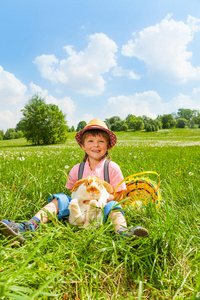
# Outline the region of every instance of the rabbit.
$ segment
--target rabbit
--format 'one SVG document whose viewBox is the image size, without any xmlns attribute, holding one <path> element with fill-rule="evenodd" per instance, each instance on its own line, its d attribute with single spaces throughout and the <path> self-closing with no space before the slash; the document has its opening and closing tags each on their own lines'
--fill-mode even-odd
<svg viewBox="0 0 200 300">
<path fill-rule="evenodd" d="M 104 208 L 111 193 L 113 193 L 113 189 L 111 185 L 104 181 L 98 177 L 93 175 L 77 181 L 72 188 L 71 191 L 72 192 L 71 197 L 72 198 L 69 205 L 69 212 L 70 210 L 69 219 L 69 223 L 73 225 L 83 225 L 80 227 L 87 227 L 95 219 L 99 225 L 101 222 L 102 209 Z"/>
</svg>

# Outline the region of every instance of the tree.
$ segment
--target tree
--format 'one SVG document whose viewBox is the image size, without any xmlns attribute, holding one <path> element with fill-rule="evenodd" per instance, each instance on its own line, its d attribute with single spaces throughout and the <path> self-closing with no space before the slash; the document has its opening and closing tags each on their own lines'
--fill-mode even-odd
<svg viewBox="0 0 200 300">
<path fill-rule="evenodd" d="M 4 135 L 4 131 L 2 130 L 0 130 L 0 140 L 3 140 Z"/>
<path fill-rule="evenodd" d="M 193 124 L 192 124 L 194 128 L 196 124 L 200 128 L 200 112 L 197 113 L 197 116 L 194 117 L 193 119 Z M 194 124 L 194 125 L 193 124 Z"/>
<path fill-rule="evenodd" d="M 14 139 L 15 137 L 15 129 L 14 128 L 10 128 L 6 130 L 4 137 L 5 140 Z"/>
<path fill-rule="evenodd" d="M 127 129 L 127 126 L 125 121 L 117 121 L 111 125 L 111 130 L 114 131 L 126 131 Z M 126 130 L 124 130 L 125 128 Z"/>
<path fill-rule="evenodd" d="M 137 117 L 135 125 L 135 128 L 133 129 L 138 130 L 143 130 L 144 128 L 144 123 L 142 117 Z"/>
<path fill-rule="evenodd" d="M 162 122 L 162 127 L 163 129 L 167 129 L 174 128 L 176 126 L 176 122 L 173 117 L 172 114 L 166 114 L 160 117 L 160 118 Z"/>
<path fill-rule="evenodd" d="M 194 115 L 195 115 L 195 111 L 190 109 L 186 109 L 180 108 L 179 110 L 178 108 L 177 117 L 178 118 L 182 118 L 188 120 L 190 122 Z"/>
<path fill-rule="evenodd" d="M 74 132 L 75 130 L 74 126 L 71 127 L 71 129 L 70 127 L 68 131 L 70 132 Z"/>
<path fill-rule="evenodd" d="M 24 135 L 22 131 L 15 131 L 15 139 L 21 138 L 25 136 Z"/>
<path fill-rule="evenodd" d="M 146 127 L 146 126 L 148 122 L 151 118 L 146 116 L 147 115 L 143 115 L 142 118 L 144 123 L 145 129 Z"/>
<path fill-rule="evenodd" d="M 23 131 L 24 126 L 23 122 L 24 124 L 24 120 L 22 118 L 17 124 L 15 128 L 15 130 L 16 132 L 21 131 Z"/>
<path fill-rule="evenodd" d="M 21 138 L 23 137 L 23 133 L 22 131 L 18 131 L 14 128 L 10 128 L 6 130 L 5 134 L 4 135 L 2 131 L 2 135 L 0 130 L 0 136 L 1 134 L 4 140 L 15 139 Z"/>
<path fill-rule="evenodd" d="M 29 101 L 22 110 L 23 116 L 24 116 L 21 120 L 17 125 L 17 128 L 23 129 L 24 136 L 27 140 L 37 145 L 42 144 L 53 144 L 66 141 L 67 137 L 67 132 L 68 128 L 67 123 L 65 120 L 65 115 L 59 110 L 58 106 L 51 104 L 46 104 L 44 99 L 40 98 L 38 95 L 34 95 Z"/>
<path fill-rule="evenodd" d="M 178 108 L 177 117 L 175 118 L 180 119 L 178 118 L 185 119 L 189 122 L 187 124 L 188 126 L 189 127 L 194 127 L 194 126 L 196 122 L 196 117 L 198 117 L 199 113 L 199 111 L 197 110 L 186 109 L 180 108 L 179 110 Z"/>
<path fill-rule="evenodd" d="M 161 118 L 159 115 L 154 121 L 155 125 L 157 126 L 157 130 L 162 129 L 162 123 Z"/>
<path fill-rule="evenodd" d="M 188 120 L 184 118 L 181 118 L 177 119 L 177 128 L 183 128 L 187 127 L 188 121 Z"/>
<path fill-rule="evenodd" d="M 85 121 L 80 121 L 78 124 L 76 131 L 79 131 L 83 129 L 87 124 Z"/>
<path fill-rule="evenodd" d="M 129 129 L 134 129 L 136 120 L 136 116 L 131 114 L 129 114 L 126 118 L 125 120 L 127 124 Z"/>
<path fill-rule="evenodd" d="M 122 123 L 121 130 L 122 131 L 127 131 L 128 130 L 128 126 L 125 122 L 123 125 Z"/>
<path fill-rule="evenodd" d="M 152 120 L 154 119 L 149 118 L 146 123 L 145 126 L 145 130 L 148 132 L 154 131 L 158 131 L 161 125 L 161 127 L 162 127 L 159 119 Z"/>
<path fill-rule="evenodd" d="M 127 123 L 129 129 L 140 130 L 142 130 L 144 127 L 144 122 L 142 117 L 137 117 L 133 115 L 129 114 L 126 119 L 126 123 Z"/>
<path fill-rule="evenodd" d="M 106 117 L 105 122 L 109 129 L 110 129 L 113 124 L 119 121 L 121 121 L 121 118 L 117 116 L 114 116 L 110 118 L 107 118 Z"/>
</svg>

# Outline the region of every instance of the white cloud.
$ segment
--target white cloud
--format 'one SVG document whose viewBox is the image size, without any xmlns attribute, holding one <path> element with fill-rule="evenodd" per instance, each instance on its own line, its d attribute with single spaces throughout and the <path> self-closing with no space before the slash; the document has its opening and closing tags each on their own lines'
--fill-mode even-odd
<svg viewBox="0 0 200 300">
<path fill-rule="evenodd" d="M 43 98 L 45 98 L 48 94 L 48 90 L 44 89 L 46 90 L 44 90 L 40 87 L 36 85 L 32 82 L 31 82 L 29 86 L 30 86 L 30 91 L 32 95 L 37 94 L 38 94 Z"/>
<path fill-rule="evenodd" d="M 132 71 L 125 69 L 121 68 L 123 67 L 118 67 L 118 66 L 114 68 L 113 71 L 113 75 L 117 77 L 121 77 L 123 76 L 128 78 L 129 79 L 137 80 L 140 79 L 140 76 L 136 74 Z"/>
<path fill-rule="evenodd" d="M 106 116 L 109 118 L 115 115 L 120 117 L 123 121 L 128 115 L 128 114 L 132 114 L 136 116 L 140 116 L 145 115 L 153 119 L 160 115 L 175 113 L 181 108 L 195 110 L 200 110 L 200 88 L 195 88 L 190 95 L 186 95 L 181 93 L 169 100 L 164 102 L 157 92 L 153 91 L 148 91 L 141 93 L 137 93 L 133 95 L 127 96 L 122 95 L 116 97 L 112 97 L 108 99 L 106 110 L 111 112 Z"/>
<path fill-rule="evenodd" d="M 200 29 L 200 19 L 198 19 L 192 16 L 188 15 L 187 22 L 189 26 L 193 32 L 198 32 Z"/>
<path fill-rule="evenodd" d="M 20 111 L 21 110 L 16 109 L 15 112 L 13 112 L 10 110 L 6 110 L 0 111 L 0 130 L 2 130 L 5 132 L 9 128 L 15 128 L 17 123 L 18 123 L 22 115 Z"/>
<path fill-rule="evenodd" d="M 179 94 L 175 97 L 171 99 L 168 103 L 168 110 L 172 107 L 174 108 L 173 112 L 175 112 L 180 108 L 195 110 L 200 110 L 200 100 L 199 102 L 200 96 L 200 88 L 194 88 L 191 95 L 185 95 L 181 93 Z"/>
<path fill-rule="evenodd" d="M 48 79 L 54 83 L 59 82 L 66 83 L 67 81 L 67 79 L 65 75 L 62 71 L 59 70 L 59 60 L 54 56 L 56 55 L 43 55 L 36 57 L 36 58 L 34 62 L 37 65 L 40 72 L 42 76 L 43 77 L 47 79 Z"/>
<path fill-rule="evenodd" d="M 74 126 L 74 115 L 76 108 L 75 104 L 74 103 L 70 97 L 66 97 L 62 98 L 59 99 L 54 97 L 51 95 L 47 95 L 45 99 L 47 104 L 54 104 L 58 106 L 61 111 L 62 109 L 63 114 L 67 115 L 66 116 L 67 124 L 70 128 L 73 124 Z"/>
<path fill-rule="evenodd" d="M 26 92 L 27 90 L 26 86 L 18 79 L 16 78 L 14 74 L 11 73 L 4 70 L 2 66 L 0 66 L 0 129 L 5 131 L 9 128 L 15 128 L 17 123 L 19 122 L 21 115 L 21 114 L 20 110 L 27 98 Z"/>
<path fill-rule="evenodd" d="M 64 48 L 69 57 L 65 59 L 59 61 L 54 55 L 44 55 L 36 57 L 34 62 L 38 67 L 39 70 L 44 78 L 48 79 L 54 83 L 60 83 L 64 84 L 79 93 L 89 96 L 98 95 L 102 93 L 105 89 L 105 81 L 103 77 L 104 74 L 117 65 L 116 60 L 115 54 L 117 51 L 117 46 L 115 42 L 102 33 L 97 33 L 93 35 L 90 35 L 88 39 L 89 43 L 87 47 L 84 51 L 76 52 L 71 45 L 65 46 Z"/>
<path fill-rule="evenodd" d="M 47 95 L 45 99 L 47 104 L 53 104 L 57 105 L 62 112 L 68 116 L 70 116 L 70 117 L 74 114 L 76 107 L 74 103 L 70 97 L 58 98 L 56 98 L 51 95 Z"/>
<path fill-rule="evenodd" d="M 171 19 L 171 15 L 169 15 L 159 23 L 154 26 L 151 26 L 144 29 L 139 33 L 139 37 L 128 41 L 122 48 L 122 54 L 126 56 L 133 57 L 133 56 L 143 61 L 147 64 L 149 74 L 159 77 L 159 79 L 166 79 L 172 82 L 176 81 L 179 82 L 185 82 L 192 79 L 200 79 L 200 67 L 194 68 L 191 63 L 192 53 L 186 50 L 188 45 L 193 39 L 194 32 L 200 31 L 200 20 L 191 16 L 188 16 L 187 24 L 181 21 L 176 21 Z"/>
<path fill-rule="evenodd" d="M 48 92 L 46 89 L 44 90 L 40 87 L 31 82 L 30 85 L 31 93 L 34 94 L 38 94 L 43 98 L 45 98 L 45 102 L 48 104 L 53 104 L 57 105 L 62 112 L 66 115 L 67 124 L 71 127 L 73 124 L 74 126 L 74 122 L 72 118 L 76 109 L 76 107 L 73 101 L 70 97 L 57 98 L 48 93 Z"/>
<path fill-rule="evenodd" d="M 0 102 L 1 108 L 6 106 L 7 105 L 11 104 L 15 104 L 23 101 L 25 97 L 26 91 L 27 89 L 25 85 L 20 82 L 12 73 L 5 71 L 0 65 Z"/>
<path fill-rule="evenodd" d="M 120 95 L 122 96 L 113 97 L 109 98 L 108 101 L 106 109 L 107 111 L 111 111 L 107 117 L 111 117 L 115 115 L 120 116 L 121 119 L 125 119 L 128 115 L 128 114 L 132 114 L 138 116 L 146 115 L 152 118 L 156 118 L 158 113 L 158 107 L 162 106 L 161 105 L 161 99 L 157 92 L 153 91 L 146 91 L 148 92 L 138 93 L 128 96 Z"/>
<path fill-rule="evenodd" d="M 84 114 L 83 117 L 82 121 L 83 120 L 87 122 L 85 123 L 88 123 L 95 118 L 92 114 Z"/>
</svg>

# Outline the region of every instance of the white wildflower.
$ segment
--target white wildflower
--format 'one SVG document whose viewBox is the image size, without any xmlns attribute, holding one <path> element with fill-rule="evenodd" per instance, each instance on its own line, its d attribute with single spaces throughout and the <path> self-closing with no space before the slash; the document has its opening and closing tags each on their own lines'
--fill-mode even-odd
<svg viewBox="0 0 200 300">
<path fill-rule="evenodd" d="M 190 173 L 189 171 L 189 175 L 192 176 L 195 174 L 191 172 Z"/>
<path fill-rule="evenodd" d="M 19 161 L 24 161 L 26 159 L 23 157 L 18 157 L 17 159 L 21 160 Z"/>
</svg>

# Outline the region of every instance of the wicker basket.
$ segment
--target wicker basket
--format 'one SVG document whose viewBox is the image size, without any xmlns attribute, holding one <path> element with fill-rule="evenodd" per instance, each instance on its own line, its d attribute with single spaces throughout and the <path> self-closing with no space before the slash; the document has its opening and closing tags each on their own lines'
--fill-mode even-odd
<svg viewBox="0 0 200 300">
<path fill-rule="evenodd" d="M 115 189 L 114 194 L 115 195 L 117 189 L 125 180 L 127 190 L 128 191 L 124 192 L 124 196 L 125 202 L 123 199 L 122 206 L 132 206 L 135 208 L 139 208 L 143 206 L 146 206 L 149 201 L 153 202 L 157 207 L 160 203 L 161 199 L 161 193 L 159 189 L 160 183 L 160 177 L 156 172 L 148 171 L 147 172 L 143 172 L 132 175 L 125 178 L 119 183 Z M 140 176 L 146 174 L 153 174 L 157 175 L 159 180 L 157 184 L 154 180 L 153 182 L 149 177 L 142 177 Z"/>
</svg>

